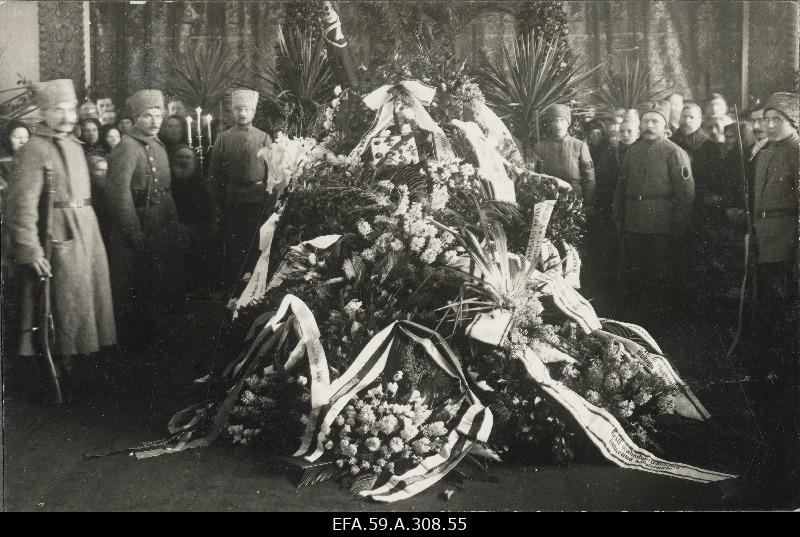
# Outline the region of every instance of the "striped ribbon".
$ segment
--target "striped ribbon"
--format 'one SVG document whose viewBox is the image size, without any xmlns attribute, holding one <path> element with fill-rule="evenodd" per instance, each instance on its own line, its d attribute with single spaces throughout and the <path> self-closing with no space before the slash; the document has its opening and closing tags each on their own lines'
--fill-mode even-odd
<svg viewBox="0 0 800 537">
<path fill-rule="evenodd" d="M 636 445 L 613 416 L 603 409 L 591 404 L 561 383 L 552 379 L 544 363 L 529 348 L 523 355 L 518 357 L 523 363 L 528 373 L 535 382 L 559 404 L 572 415 L 594 445 L 598 448 L 605 458 L 620 467 L 704 483 L 719 481 L 735 477 L 734 475 L 718 472 L 680 463 L 671 462 L 657 457 Z"/>
</svg>

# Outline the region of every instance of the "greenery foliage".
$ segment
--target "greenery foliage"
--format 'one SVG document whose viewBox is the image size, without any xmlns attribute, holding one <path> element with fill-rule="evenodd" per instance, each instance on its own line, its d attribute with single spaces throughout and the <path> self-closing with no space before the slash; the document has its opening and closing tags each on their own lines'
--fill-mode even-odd
<svg viewBox="0 0 800 537">
<path fill-rule="evenodd" d="M 190 48 L 185 52 L 172 57 L 169 64 L 169 77 L 166 88 L 173 93 L 189 107 L 199 106 L 204 109 L 215 109 L 230 89 L 241 82 L 244 68 L 242 57 L 227 49 L 221 41 L 194 48 Z"/>
</svg>

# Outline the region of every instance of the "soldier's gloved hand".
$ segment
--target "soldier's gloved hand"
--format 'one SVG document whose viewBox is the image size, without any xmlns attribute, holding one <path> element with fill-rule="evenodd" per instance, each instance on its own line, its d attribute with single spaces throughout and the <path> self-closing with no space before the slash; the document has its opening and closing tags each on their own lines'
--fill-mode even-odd
<svg viewBox="0 0 800 537">
<path fill-rule="evenodd" d="M 48 260 L 43 257 L 33 262 L 29 263 L 29 265 L 39 278 L 52 278 L 51 266 Z"/>
</svg>

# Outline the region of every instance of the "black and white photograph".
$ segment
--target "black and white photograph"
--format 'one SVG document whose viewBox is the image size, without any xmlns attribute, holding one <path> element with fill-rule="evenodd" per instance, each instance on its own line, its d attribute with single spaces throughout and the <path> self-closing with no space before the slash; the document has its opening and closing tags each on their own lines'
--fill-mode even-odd
<svg viewBox="0 0 800 537">
<path fill-rule="evenodd" d="M 286 512 L 310 532 L 488 535 L 513 512 L 796 511 L 800 505 L 800 0 L 303 0 L 0 1 L 1 435 L 2 512 Z"/>
</svg>

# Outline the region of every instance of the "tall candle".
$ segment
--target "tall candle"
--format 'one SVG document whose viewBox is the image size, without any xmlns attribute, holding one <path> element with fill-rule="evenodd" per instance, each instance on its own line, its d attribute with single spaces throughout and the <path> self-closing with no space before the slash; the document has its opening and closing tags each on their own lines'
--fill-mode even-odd
<svg viewBox="0 0 800 537">
<path fill-rule="evenodd" d="M 188 143 L 191 147 L 192 143 L 192 132 L 191 128 L 192 122 L 193 121 L 191 116 L 187 116 L 186 118 L 187 128 L 188 139 Z"/>
<path fill-rule="evenodd" d="M 208 137 L 208 142 L 209 144 L 213 143 L 212 138 L 212 118 L 213 120 L 211 113 L 206 116 L 207 123 Z"/>
<path fill-rule="evenodd" d="M 198 141 L 201 137 L 202 132 L 201 129 L 201 124 L 202 122 L 201 117 L 202 109 L 199 107 L 196 108 L 197 118 L 197 125 Z"/>
</svg>

